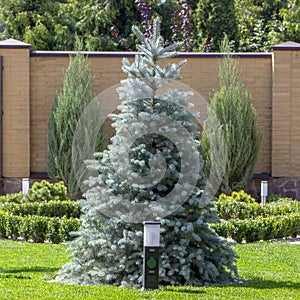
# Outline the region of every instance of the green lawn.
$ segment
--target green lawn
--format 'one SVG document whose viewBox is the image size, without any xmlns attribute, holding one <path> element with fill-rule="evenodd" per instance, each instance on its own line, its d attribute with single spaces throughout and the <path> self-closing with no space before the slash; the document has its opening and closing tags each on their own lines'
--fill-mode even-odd
<svg viewBox="0 0 300 300">
<path fill-rule="evenodd" d="M 35 244 L 23 242 L 0 240 L 0 299 L 126 299 L 130 300 L 139 299 L 229 299 L 300 299 L 300 245 L 275 242 L 268 242 L 238 245 L 234 246 L 240 257 L 238 264 L 240 276 L 248 280 L 241 284 L 197 288 L 189 287 L 165 287 L 160 290 L 143 292 L 135 289 L 124 289 L 106 286 L 102 287 L 86 287 L 53 283 L 47 281 L 54 277 L 60 266 L 68 260 L 65 245 Z"/>
</svg>

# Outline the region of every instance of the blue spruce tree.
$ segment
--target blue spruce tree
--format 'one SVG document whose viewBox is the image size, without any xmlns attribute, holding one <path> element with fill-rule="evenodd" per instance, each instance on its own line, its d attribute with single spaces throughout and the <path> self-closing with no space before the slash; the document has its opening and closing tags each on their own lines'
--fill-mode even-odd
<svg viewBox="0 0 300 300">
<path fill-rule="evenodd" d="M 88 187 L 82 205 L 82 225 L 75 238 L 69 245 L 69 250 L 72 254 L 72 260 L 61 268 L 58 277 L 59 281 L 76 284 L 93 285 L 141 286 L 142 282 L 143 229 L 142 222 L 159 220 L 161 224 L 161 245 L 160 284 L 201 286 L 208 284 L 229 282 L 238 273 L 235 266 L 236 254 L 209 226 L 209 222 L 217 222 L 214 205 L 201 195 L 204 182 L 202 175 L 203 160 L 199 152 L 199 133 L 195 124 L 193 114 L 188 111 L 192 104 L 188 100 L 193 94 L 176 86 L 175 82 L 180 80 L 180 70 L 185 62 L 167 64 L 162 67 L 160 61 L 175 55 L 178 44 L 163 47 L 163 41 L 160 35 L 160 21 L 156 19 L 153 26 L 153 36 L 147 39 L 135 26 L 132 30 L 142 43 L 133 63 L 123 59 L 123 70 L 128 74 L 128 78 L 122 81 L 118 91 L 121 102 L 119 109 L 120 113 L 111 115 L 116 132 L 107 150 L 101 153 L 95 153 L 95 158 L 87 161 L 87 167 L 94 173 L 85 181 Z"/>
</svg>

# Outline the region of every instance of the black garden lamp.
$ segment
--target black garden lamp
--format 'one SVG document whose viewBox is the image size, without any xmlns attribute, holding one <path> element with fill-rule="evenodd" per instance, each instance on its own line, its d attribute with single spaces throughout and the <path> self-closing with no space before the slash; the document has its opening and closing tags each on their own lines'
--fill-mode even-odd
<svg viewBox="0 0 300 300">
<path fill-rule="evenodd" d="M 159 258 L 160 236 L 160 224 L 161 223 L 157 222 L 143 221 L 144 227 L 144 245 L 143 268 L 143 290 L 150 289 L 158 289 L 159 273 Z"/>
</svg>

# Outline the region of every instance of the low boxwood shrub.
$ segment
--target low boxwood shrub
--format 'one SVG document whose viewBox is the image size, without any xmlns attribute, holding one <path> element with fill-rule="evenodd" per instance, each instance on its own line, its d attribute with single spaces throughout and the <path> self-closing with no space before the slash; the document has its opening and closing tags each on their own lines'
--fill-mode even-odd
<svg viewBox="0 0 300 300">
<path fill-rule="evenodd" d="M 53 243 L 59 243 L 63 240 L 62 235 L 63 237 L 61 230 L 61 219 L 56 217 L 49 219 L 48 228 L 49 228 L 48 232 L 49 240 Z"/>
<path fill-rule="evenodd" d="M 31 225 L 29 237 L 31 239 L 35 242 L 42 243 L 47 239 L 49 230 L 48 227 L 49 220 L 47 217 L 41 216 L 32 216 L 28 217 L 32 220 L 30 220 Z M 23 237 L 23 233 L 21 232 L 20 231 L 20 236 Z"/>
<path fill-rule="evenodd" d="M 81 213 L 81 209 L 80 206 L 73 201 L 70 200 L 60 201 L 55 200 L 57 201 L 52 201 L 41 203 L 38 210 L 38 215 L 45 216 L 54 217 L 79 218 Z"/>
<path fill-rule="evenodd" d="M 5 212 L 0 210 L 0 237 L 4 237 L 5 238 L 7 237 L 6 232 L 7 217 L 5 213 L 3 213 Z"/>
<path fill-rule="evenodd" d="M 18 238 L 22 238 L 26 240 L 30 240 L 41 243 L 48 240 L 54 243 L 58 243 L 72 239 L 73 237 L 71 234 L 72 231 L 76 231 L 80 228 L 81 221 L 75 218 L 68 218 L 64 217 L 60 218 L 57 217 L 53 218 L 42 216 L 32 215 L 22 216 L 18 216 L 9 214 L 2 211 L 0 214 L 0 237 L 17 239 Z"/>
<path fill-rule="evenodd" d="M 20 215 L 19 235 L 27 241 L 30 239 L 32 239 L 32 233 L 33 229 L 32 224 L 33 222 L 31 217 L 21 217 Z"/>
<path fill-rule="evenodd" d="M 261 214 L 266 217 L 268 216 L 272 216 L 283 215 L 287 214 L 300 212 L 300 202 L 296 200 L 294 200 L 287 198 L 282 198 L 275 202 L 271 202 L 266 204 L 263 208 Z"/>
<path fill-rule="evenodd" d="M 68 218 L 64 217 L 61 220 L 60 234 L 64 237 L 64 240 L 71 240 L 75 238 L 75 236 L 71 234 L 73 233 L 71 232 L 76 232 L 79 228 L 79 224 L 78 219 L 72 218 Z"/>
<path fill-rule="evenodd" d="M 288 237 L 296 237 L 300 232 L 300 213 L 292 213 L 286 215 L 280 216 L 276 216 L 264 217 L 260 216 L 254 219 L 247 219 L 241 220 L 237 219 L 223 220 L 219 223 L 211 224 L 211 227 L 221 236 L 225 238 L 231 238 L 239 243 L 243 241 L 248 242 L 252 242 L 262 240 L 268 240 L 281 238 Z"/>
<path fill-rule="evenodd" d="M 72 217 L 75 218 L 79 218 L 80 216 L 81 210 L 79 205 L 75 204 L 75 202 L 70 200 L 61 201 L 57 200 L 53 200 L 51 201 L 38 203 L 40 202 L 16 203 L 0 203 L 0 207 L 3 211 L 8 212 L 14 215 L 22 215 L 20 216 L 29 215 L 35 215 L 51 217 L 61 217 L 65 216 L 68 218 Z"/>
<path fill-rule="evenodd" d="M 257 203 L 247 203 L 243 202 L 233 201 L 229 200 L 231 201 L 224 201 L 220 202 L 218 201 L 216 202 L 218 214 L 220 218 L 225 220 L 232 219 L 243 219 L 252 218 L 258 216 L 262 214 L 262 210 L 261 206 Z"/>
<path fill-rule="evenodd" d="M 38 214 L 39 207 L 39 203 L 18 203 L 8 202 L 6 203 L 0 203 L 0 208 L 4 211 L 12 214 L 13 215 L 34 215 Z"/>
<path fill-rule="evenodd" d="M 0 196 L 0 203 L 23 203 L 25 201 L 25 197 L 23 193 L 21 192 L 17 193 L 7 194 L 6 195 Z"/>
<path fill-rule="evenodd" d="M 218 197 L 220 198 L 215 203 L 217 207 L 218 214 L 220 218 L 225 220 L 232 219 L 246 219 L 251 217 L 255 217 L 261 214 L 261 206 L 249 195 L 243 191 L 234 192 L 229 196 L 222 194 Z"/>
<path fill-rule="evenodd" d="M 234 192 L 229 196 L 224 195 L 226 194 L 221 194 L 219 198 L 215 203 L 216 205 L 219 218 L 224 220 L 235 219 L 240 219 L 240 220 L 262 216 L 266 217 L 270 216 L 281 215 L 300 212 L 300 201 L 294 200 L 287 198 L 280 198 L 275 201 L 267 203 L 263 207 L 253 198 L 249 195 L 243 191 L 238 192 Z"/>
<path fill-rule="evenodd" d="M 32 202 L 40 202 L 52 200 L 67 200 L 67 189 L 64 184 L 63 182 L 51 183 L 45 180 L 40 181 L 42 182 L 35 182 L 29 190 L 25 197 L 26 200 Z"/>
<path fill-rule="evenodd" d="M 216 224 L 212 224 L 212 228 L 221 236 L 227 238 L 231 238 L 238 242 L 246 241 L 247 242 L 251 242 L 261 240 L 267 240 L 288 237 L 294 237 L 300 234 L 300 201 L 284 198 L 272 197 L 272 201 L 268 203 L 263 207 L 258 203 L 249 195 L 243 191 L 239 192 L 233 192 L 232 195 L 228 196 L 221 194 L 218 201 L 215 202 L 221 222 Z"/>
<path fill-rule="evenodd" d="M 6 236 L 9 236 L 14 239 L 18 238 L 20 235 L 20 229 L 21 221 L 21 217 L 13 215 L 7 217 L 6 222 Z"/>
<path fill-rule="evenodd" d="M 39 182 L 35 182 L 29 190 L 27 194 L 25 195 L 21 192 L 18 193 L 8 194 L 4 196 L 0 196 L 0 203 L 14 203 L 37 202 L 45 202 L 53 200 L 67 200 L 67 189 L 63 182 L 51 183 L 45 180 Z"/>
<path fill-rule="evenodd" d="M 256 203 L 256 200 L 250 195 L 243 190 L 238 191 L 240 192 L 233 191 L 231 195 L 228 196 L 225 194 L 224 193 L 220 194 L 219 199 L 220 202 L 232 201 L 237 202 L 252 203 Z"/>
</svg>

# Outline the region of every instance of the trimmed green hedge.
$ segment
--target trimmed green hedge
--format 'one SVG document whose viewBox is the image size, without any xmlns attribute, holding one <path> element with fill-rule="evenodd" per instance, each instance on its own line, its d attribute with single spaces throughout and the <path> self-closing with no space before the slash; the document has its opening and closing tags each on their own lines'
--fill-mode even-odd
<svg viewBox="0 0 300 300">
<path fill-rule="evenodd" d="M 18 216 L 10 214 L 0 211 L 0 237 L 17 239 L 18 238 L 23 238 L 27 241 L 30 240 L 41 243 L 45 241 L 49 241 L 54 243 L 58 243 L 72 239 L 71 232 L 77 231 L 81 225 L 80 220 L 73 218 L 61 217 L 63 218 L 55 217 L 51 218 L 49 217 L 33 215 L 22 216 Z"/>
<path fill-rule="evenodd" d="M 227 238 L 231 238 L 238 242 L 246 241 L 247 242 L 251 242 L 261 240 L 267 240 L 288 237 L 296 237 L 300 232 L 300 203 L 299 201 L 286 198 L 274 198 L 272 202 L 269 202 L 263 207 L 258 203 L 249 195 L 243 191 L 233 192 L 232 195 L 228 196 L 221 194 L 218 201 L 215 202 L 221 223 L 211 224 L 211 227 L 221 236 Z"/>
<path fill-rule="evenodd" d="M 57 193 L 52 191 L 41 196 L 43 190 L 47 191 L 54 188 L 49 183 L 41 182 L 34 187 L 35 194 L 39 193 L 39 202 L 32 202 L 28 199 L 25 199 L 22 193 L 13 194 L 0 197 L 0 237 L 11 238 L 22 238 L 36 242 L 40 242 L 49 241 L 54 243 L 58 243 L 72 239 L 70 232 L 77 231 L 80 225 L 79 219 L 81 211 L 80 206 L 73 201 L 69 200 L 49 200 L 50 195 Z M 274 198 L 272 202 L 269 202 L 263 207 L 244 191 L 233 192 L 231 196 L 220 195 L 219 200 L 215 202 L 221 222 L 210 225 L 220 236 L 227 238 L 231 238 L 238 242 L 244 241 L 249 242 L 287 237 L 294 237 L 300 234 L 300 202 L 298 201 L 286 198 Z M 64 194 L 64 189 L 62 184 L 55 186 L 55 190 Z"/>
<path fill-rule="evenodd" d="M 271 202 L 267 202 L 265 206 L 263 207 L 258 203 L 251 196 L 242 191 L 239 192 L 233 192 L 231 196 L 226 196 L 225 194 L 221 194 L 218 201 L 215 202 L 217 209 L 218 215 L 221 219 L 225 220 L 234 219 L 238 219 L 242 220 L 250 218 L 255 218 L 259 216 L 263 216 L 264 217 L 282 215 L 300 212 L 300 201 L 294 200 L 287 198 L 278 198 L 277 201 Z"/>
<path fill-rule="evenodd" d="M 293 213 L 281 216 L 258 217 L 254 219 L 247 219 L 241 220 L 237 219 L 223 220 L 219 223 L 211 224 L 211 227 L 221 236 L 225 238 L 231 238 L 239 243 L 243 241 L 252 242 L 262 240 L 268 240 L 287 237 L 296 237 L 300 232 L 300 213 Z"/>
<path fill-rule="evenodd" d="M 66 200 L 62 201 L 58 200 L 51 200 L 53 201 L 43 202 L 39 203 L 39 202 L 15 203 L 12 202 L 0 203 L 0 209 L 13 215 L 18 215 L 22 216 L 29 215 L 34 215 L 52 217 L 61 217 L 65 216 L 68 218 L 79 218 L 81 213 L 81 209 L 79 205 L 75 204 L 75 202 L 70 200 Z"/>
</svg>

